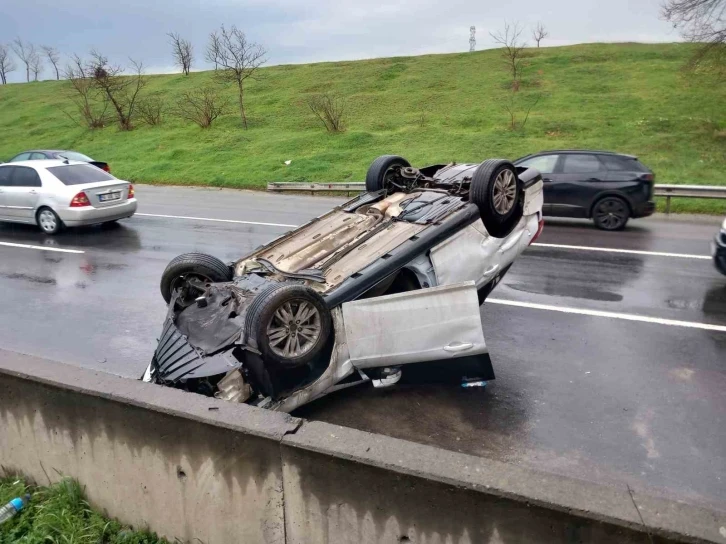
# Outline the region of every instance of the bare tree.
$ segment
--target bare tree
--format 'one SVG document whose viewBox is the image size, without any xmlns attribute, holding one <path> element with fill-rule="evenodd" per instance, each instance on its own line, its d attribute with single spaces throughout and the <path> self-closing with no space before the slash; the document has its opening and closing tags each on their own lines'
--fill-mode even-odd
<svg viewBox="0 0 726 544">
<path fill-rule="evenodd" d="M 60 58 L 59 53 L 57 49 L 51 46 L 41 46 L 41 48 L 48 59 L 52 65 L 55 71 L 57 80 L 61 79 L 60 78 L 60 73 L 58 65 Z"/>
<path fill-rule="evenodd" d="M 10 56 L 9 48 L 4 44 L 0 44 L 0 83 L 7 84 L 7 74 L 15 70 L 16 66 L 13 60 Z"/>
<path fill-rule="evenodd" d="M 334 94 L 328 93 L 314 94 L 308 99 L 307 104 L 310 109 L 321 121 L 329 132 L 341 132 L 344 130 L 343 119 L 346 104 L 345 99 Z"/>
<path fill-rule="evenodd" d="M 153 126 L 160 125 L 162 121 L 162 117 L 165 111 L 165 102 L 159 94 L 156 94 L 139 101 L 137 108 L 139 116 L 148 124 Z"/>
<path fill-rule="evenodd" d="M 726 69 L 726 0 L 665 0 L 662 12 L 664 17 L 673 24 L 674 28 L 679 28 L 684 38 L 689 41 L 701 44 L 695 55 L 691 60 L 690 66 L 694 68 L 711 64 L 720 71 Z"/>
<path fill-rule="evenodd" d="M 214 32 L 211 34 L 206 56 L 207 60 L 219 66 L 220 70 L 214 72 L 217 80 L 224 83 L 234 83 L 238 89 L 240 115 L 244 128 L 247 129 L 247 119 L 244 104 L 244 85 L 247 79 L 256 77 L 257 69 L 266 62 L 266 50 L 260 45 L 248 41 L 244 33 L 233 25 L 228 31 L 223 25 L 218 33 Z"/>
<path fill-rule="evenodd" d="M 549 37 L 549 33 L 541 22 L 538 22 L 536 26 L 532 31 L 533 39 L 536 41 L 538 49 L 540 46 L 540 42 L 545 38 Z"/>
<path fill-rule="evenodd" d="M 33 80 L 38 81 L 39 76 L 43 69 L 43 62 L 42 58 L 38 52 L 39 51 L 34 51 L 30 59 L 30 70 L 33 75 Z"/>
<path fill-rule="evenodd" d="M 107 58 L 97 51 L 91 51 L 92 59 L 86 70 L 93 78 L 96 87 L 108 100 L 115 111 L 120 130 L 131 130 L 134 113 L 139 93 L 146 84 L 147 80 L 143 72 L 143 64 L 130 59 L 135 74 L 128 76 L 123 75 L 124 70 L 119 66 L 110 64 Z"/>
<path fill-rule="evenodd" d="M 64 74 L 69 83 L 71 97 L 81 117 L 83 125 L 91 129 L 101 128 L 106 124 L 109 102 L 106 96 L 96 87 L 94 79 L 88 69 L 89 64 L 84 62 L 82 58 L 74 54 L 66 68 Z M 71 119 L 76 120 L 70 113 L 65 112 Z"/>
<path fill-rule="evenodd" d="M 183 92 L 177 103 L 176 113 L 181 118 L 195 123 L 202 128 L 207 128 L 211 126 L 213 121 L 227 110 L 228 100 L 220 96 L 217 89 L 211 86 L 205 86 L 205 87 Z"/>
<path fill-rule="evenodd" d="M 218 69 L 218 51 L 222 48 L 221 44 L 220 37 L 216 30 L 210 33 L 206 56 L 206 61 L 214 63 L 214 70 L 217 71 Z"/>
<path fill-rule="evenodd" d="M 176 64 L 182 68 L 184 75 L 189 75 L 193 57 L 193 47 L 191 42 L 180 37 L 178 33 L 171 32 L 166 35 L 170 38 L 170 43 L 172 46 L 172 51 L 174 58 Z"/>
<path fill-rule="evenodd" d="M 513 92 L 510 92 L 508 99 L 504 106 L 505 111 L 508 113 L 510 120 L 510 129 L 513 131 L 524 129 L 531 111 L 537 104 L 541 98 L 541 94 L 536 94 L 525 104 L 521 104 L 522 100 L 518 95 Z M 520 122 L 521 112 L 524 111 L 524 117 Z"/>
<path fill-rule="evenodd" d="M 31 67 L 31 63 L 36 55 L 35 46 L 27 42 L 23 42 L 18 36 L 10 45 L 11 48 L 26 67 L 26 81 L 30 82 Z"/>
<path fill-rule="evenodd" d="M 519 23 L 510 24 L 505 22 L 504 30 L 489 34 L 495 42 L 503 46 L 502 55 L 512 79 L 512 88 L 518 89 L 523 67 L 523 51 L 526 46 L 525 42 L 520 40 L 523 30 Z"/>
</svg>

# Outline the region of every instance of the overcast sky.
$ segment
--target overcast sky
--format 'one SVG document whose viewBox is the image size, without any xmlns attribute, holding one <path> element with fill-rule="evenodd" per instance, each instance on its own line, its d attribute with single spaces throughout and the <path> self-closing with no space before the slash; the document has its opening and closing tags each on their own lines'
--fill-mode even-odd
<svg viewBox="0 0 726 544">
<path fill-rule="evenodd" d="M 126 0 L 116 3 L 97 0 L 0 0 L 0 43 L 7 43 L 17 36 L 37 44 L 56 46 L 63 54 L 84 53 L 95 47 L 116 62 L 124 62 L 128 56 L 142 60 L 150 73 L 173 71 L 166 33 L 174 30 L 194 43 L 197 59 L 192 69 L 204 69 L 203 53 L 209 32 L 221 24 L 235 24 L 253 40 L 267 47 L 269 64 L 279 64 L 468 51 L 469 26 L 476 26 L 477 50 L 495 46 L 488 32 L 502 27 L 504 20 L 518 21 L 529 28 L 539 21 L 544 23 L 551 35 L 541 45 L 548 46 L 590 42 L 659 42 L 680 40 L 678 34 L 660 16 L 660 0 L 516 0 L 505 1 L 467 0 L 390 0 L 386 1 L 324 0 Z M 10 76 L 10 81 L 20 81 L 25 75 L 18 61 L 18 70 Z M 51 77 L 47 66 L 43 78 Z"/>
</svg>

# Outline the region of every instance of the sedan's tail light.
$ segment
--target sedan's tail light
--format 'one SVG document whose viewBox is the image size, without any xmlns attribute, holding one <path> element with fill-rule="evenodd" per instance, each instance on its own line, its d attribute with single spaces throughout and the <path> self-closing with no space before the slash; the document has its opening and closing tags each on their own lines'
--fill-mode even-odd
<svg viewBox="0 0 726 544">
<path fill-rule="evenodd" d="M 83 191 L 74 196 L 70 203 L 70 207 L 83 207 L 91 205 L 90 201 L 85 193 Z"/>
<path fill-rule="evenodd" d="M 538 238 L 541 234 L 543 230 L 544 226 L 544 220 L 542 217 L 539 221 L 538 228 L 536 233 L 532 238 L 529 243 L 529 245 L 533 244 Z"/>
<path fill-rule="evenodd" d="M 111 171 L 109 166 L 107 165 L 109 164 L 104 164 L 101 169 L 108 173 L 112 172 Z"/>
<path fill-rule="evenodd" d="M 129 184 L 128 191 L 128 197 L 126 198 L 130 199 L 135 197 L 135 192 L 134 188 L 132 184 Z"/>
</svg>

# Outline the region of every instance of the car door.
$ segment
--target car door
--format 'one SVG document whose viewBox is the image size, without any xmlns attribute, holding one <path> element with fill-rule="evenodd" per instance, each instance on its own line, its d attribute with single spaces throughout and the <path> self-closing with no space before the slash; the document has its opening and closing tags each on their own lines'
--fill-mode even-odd
<svg viewBox="0 0 726 544">
<path fill-rule="evenodd" d="M 363 369 L 438 361 L 452 361 L 458 358 L 488 354 L 483 334 L 476 287 L 473 281 L 464 282 L 344 303 L 342 307 L 345 334 L 351 362 L 355 368 Z"/>
<path fill-rule="evenodd" d="M 39 176 L 36 170 L 30 167 L 22 166 L 14 166 L 10 178 L 10 186 L 4 188 L 4 194 L 6 205 L 6 212 L 9 217 L 17 221 L 30 222 L 34 221 L 34 214 L 40 195 L 40 191 L 42 184 Z"/>
<path fill-rule="evenodd" d="M 11 183 L 10 179 L 14 166 L 0 166 L 0 220 L 9 218 L 8 217 L 7 199 L 6 201 L 7 190 Z"/>
<path fill-rule="evenodd" d="M 570 153 L 562 155 L 554 174 L 549 194 L 551 210 L 551 215 L 566 217 L 587 217 L 589 213 L 589 207 L 594 197 L 601 189 L 603 181 L 607 175 L 607 171 L 596 155 L 584 153 Z"/>
<path fill-rule="evenodd" d="M 551 210 L 550 199 L 551 201 L 551 193 L 554 186 L 554 180 L 555 172 L 560 156 L 559 154 L 546 154 L 533 157 L 517 163 L 517 166 L 529 167 L 537 169 L 541 173 L 543 180 L 543 190 L 544 202 L 542 208 L 543 215 L 548 215 Z"/>
</svg>

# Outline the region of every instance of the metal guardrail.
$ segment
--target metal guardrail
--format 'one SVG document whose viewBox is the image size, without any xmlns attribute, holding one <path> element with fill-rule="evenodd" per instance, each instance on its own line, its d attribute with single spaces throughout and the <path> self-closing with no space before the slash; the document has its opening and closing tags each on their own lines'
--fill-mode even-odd
<svg viewBox="0 0 726 544">
<path fill-rule="evenodd" d="M 669 215 L 671 207 L 671 198 L 697 198 L 720 199 L 726 199 L 726 186 L 706 186 L 684 185 L 672 185 L 656 184 L 654 187 L 654 195 L 657 197 L 664 197 L 666 200 L 666 206 L 665 213 Z"/>
<path fill-rule="evenodd" d="M 654 189 L 654 196 L 666 198 L 666 214 L 670 213 L 671 205 L 671 198 L 693 198 L 726 199 L 726 186 L 701 186 L 689 185 L 655 184 Z M 343 192 L 348 193 L 361 191 L 365 190 L 365 182 L 331 183 L 289 182 L 269 182 L 266 189 L 273 192 L 292 191 L 310 191 L 312 195 L 317 192 Z"/>
</svg>

